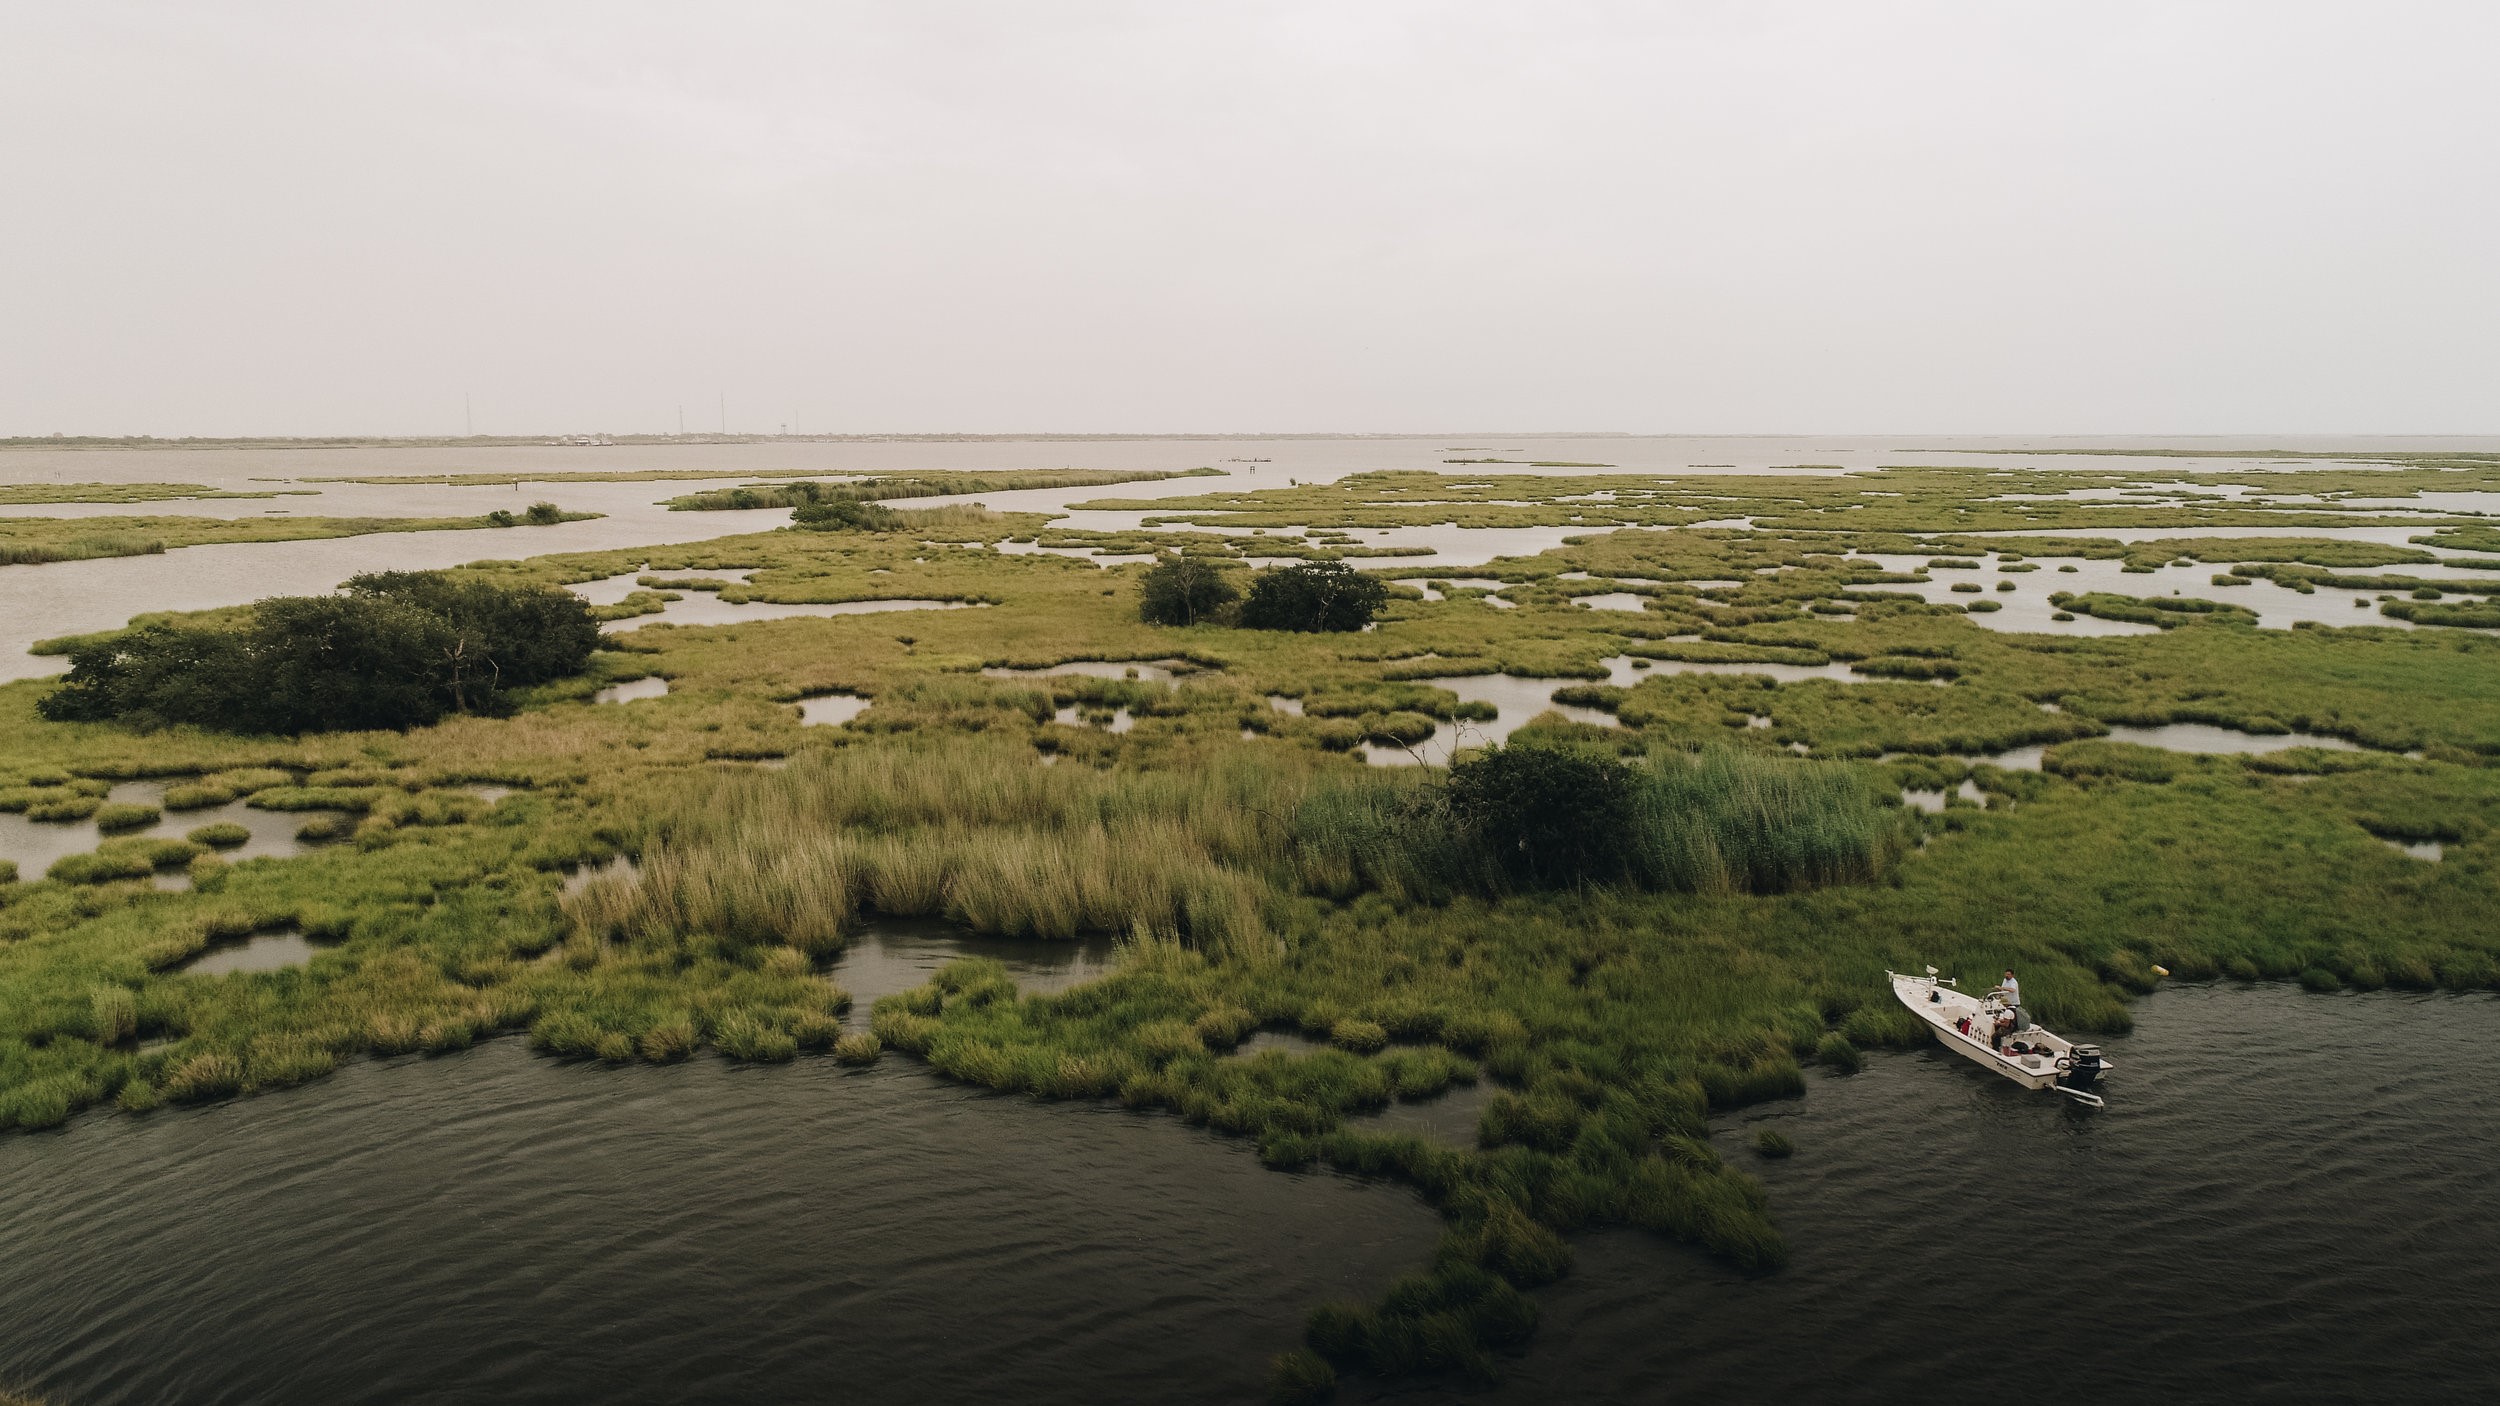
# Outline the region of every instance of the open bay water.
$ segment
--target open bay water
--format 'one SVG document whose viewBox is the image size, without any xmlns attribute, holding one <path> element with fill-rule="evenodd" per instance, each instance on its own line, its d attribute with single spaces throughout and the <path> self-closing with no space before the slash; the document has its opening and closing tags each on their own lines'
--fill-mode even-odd
<svg viewBox="0 0 2500 1406">
<path fill-rule="evenodd" d="M 289 1094 L 135 1117 L 90 1113 L 58 1132 L 0 1139 L 0 1378 L 66 1406 L 136 1403 L 1257 1400 L 1268 1355 L 1295 1342 L 1306 1309 L 1329 1297 L 1367 1298 L 1430 1254 L 1439 1223 L 1405 1188 L 1260 1169 L 1249 1145 L 1103 1104 L 1042 1104 L 951 1085 L 897 1058 L 863 1074 L 814 1058 L 786 1067 L 565 1065 L 504 1039 L 457 1056 L 364 1062 Z M 2500 1376 L 2500 1098 L 2488 1079 L 2500 1041 L 2500 998 L 2311 994 L 2281 984 L 2168 989 L 2137 1004 L 2138 1030 L 2104 1043 L 2120 1066 L 2097 1113 L 2019 1089 L 1938 1050 L 1872 1056 L 1865 1071 L 1720 1121 L 1722 1152 L 1765 1180 L 1793 1258 L 1782 1272 L 1750 1277 L 1636 1231 L 1580 1236 L 1573 1275 L 1539 1293 L 1544 1327 L 1499 1387 L 1348 1381 L 1348 1401 L 1843 1402 L 2046 1393 L 2059 1400 L 2488 1401 Z M 1790 1136 L 1796 1156 L 1767 1162 L 1749 1150 L 1762 1126 Z M 916 930 L 862 952 L 870 963 L 912 960 Z"/>
</svg>

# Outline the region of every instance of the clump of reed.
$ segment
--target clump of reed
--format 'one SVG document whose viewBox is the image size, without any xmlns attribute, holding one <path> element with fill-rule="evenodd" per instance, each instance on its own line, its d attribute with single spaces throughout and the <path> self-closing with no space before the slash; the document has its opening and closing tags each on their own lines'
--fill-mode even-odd
<svg viewBox="0 0 2500 1406">
<path fill-rule="evenodd" d="M 95 988 L 90 997 L 91 1017 L 90 1038 L 103 1045 L 117 1044 L 132 1039 L 138 1029 L 138 1006 L 135 994 L 125 987 L 112 986 Z"/>
<path fill-rule="evenodd" d="M 988 933 L 1064 938 L 1086 931 L 1140 932 L 1214 948 L 1247 949 L 1264 943 L 1260 870 L 1280 857 L 1282 840 L 1264 816 L 1293 781 L 1236 767 L 1213 774 L 1123 773 L 1039 766 L 1023 747 L 957 745 L 945 749 L 820 752 L 781 772 L 692 782 L 648 838 L 638 873 L 596 880 L 565 901 L 567 915 L 585 930 L 628 941 L 702 930 L 749 942 L 782 941 L 816 952 L 834 950 L 862 908 L 902 916 L 946 916 Z"/>
<path fill-rule="evenodd" d="M 40 822 L 66 823 L 84 820 L 96 815 L 104 804 L 97 796 L 74 793 L 49 795 L 29 802 L 22 810 L 29 820 Z"/>
<path fill-rule="evenodd" d="M 121 534 L 95 534 L 68 538 L 52 542 L 0 541 L 0 565 L 29 565 L 122 556 L 162 554 L 166 544 L 158 538 Z"/>
<path fill-rule="evenodd" d="M 1754 1149 L 1758 1155 L 1768 1159 L 1784 1159 L 1793 1155 L 1794 1147 L 1791 1140 L 1776 1130 L 1766 1128 L 1757 1132 L 1753 1142 Z"/>
<path fill-rule="evenodd" d="M 1400 901 L 1595 882 L 1686 894 L 1775 893 L 1876 879 L 1901 852 L 1907 840 L 1900 819 L 1853 768 L 1711 748 L 1696 753 L 1658 752 L 1635 764 L 1515 740 L 1511 746 L 1459 761 L 1446 788 L 1378 783 L 1336 785 L 1315 790 L 1294 816 L 1301 880 L 1308 890 L 1342 898 L 1371 888 Z M 1486 785 L 1471 785 L 1479 771 L 1493 774 Z"/>
<path fill-rule="evenodd" d="M 48 868 L 46 877 L 71 884 L 92 884 L 147 877 L 157 870 L 181 866 L 204 852 L 202 847 L 185 840 L 142 837 L 107 840 L 94 852 L 64 856 Z"/>
<path fill-rule="evenodd" d="M 156 823 L 162 816 L 162 811 L 155 806 L 126 803 L 107 803 L 98 808 L 91 818 L 101 832 L 110 833 L 141 828 Z"/>
<path fill-rule="evenodd" d="M 1388 1041 L 1387 1031 L 1380 1025 L 1372 1021 L 1350 1018 L 1334 1022 L 1329 1031 L 1329 1042 L 1340 1048 L 1359 1054 L 1377 1053 L 1385 1047 Z"/>
</svg>

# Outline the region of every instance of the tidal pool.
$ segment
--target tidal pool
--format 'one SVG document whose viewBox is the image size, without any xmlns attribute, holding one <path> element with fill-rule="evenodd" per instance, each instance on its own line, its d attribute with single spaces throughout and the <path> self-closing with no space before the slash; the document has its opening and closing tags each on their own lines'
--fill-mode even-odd
<svg viewBox="0 0 2500 1406">
<path fill-rule="evenodd" d="M 1347 1118 L 1349 1128 L 1386 1135 L 1413 1134 L 1451 1146 L 1471 1149 L 1479 1146 L 1479 1131 L 1484 1112 L 1496 1090 L 1489 1081 L 1480 1080 L 1474 1084 L 1458 1085 L 1426 1100 L 1394 1101 L 1376 1113 Z"/>
<path fill-rule="evenodd" d="M 298 931 L 290 928 L 252 934 L 248 938 L 216 946 L 175 969 L 183 974 L 204 977 L 241 973 L 273 971 L 308 965 L 317 948 Z"/>
<path fill-rule="evenodd" d="M 960 958 L 979 957 L 999 961 L 1022 994 L 1054 993 L 1109 974 L 1117 965 L 1116 944 L 1098 935 L 1072 939 L 986 937 L 942 921 L 877 917 L 869 921 L 827 968 L 829 977 L 854 999 L 846 1023 L 865 1029 L 874 999 L 925 984 L 943 965 Z"/>
<path fill-rule="evenodd" d="M 1458 748 L 1496 744 L 1541 713 L 1551 711 L 1576 721 L 1604 727 L 1621 727 L 1619 720 L 1603 709 L 1554 702 L 1552 696 L 1558 689 L 1584 681 L 1565 678 L 1528 678 L 1504 673 L 1415 679 L 1409 682 L 1446 689 L 1466 701 L 1490 703 L 1498 710 L 1495 719 L 1439 723 L 1432 734 L 1412 747 L 1367 742 L 1360 745 L 1366 760 L 1376 765 L 1445 765 Z"/>
<path fill-rule="evenodd" d="M 1900 793 L 1903 804 L 1930 814 L 1942 813 L 1946 808 L 1949 794 L 1984 807 L 1987 803 L 1986 795 L 1972 781 L 1964 780 L 1950 793 L 1943 790 L 1911 789 L 1905 788 Z"/>
<path fill-rule="evenodd" d="M 1045 667 L 1027 668 L 1004 666 L 987 667 L 981 670 L 984 677 L 1008 679 L 1057 677 L 1087 677 L 1112 680 L 1170 681 L 1179 672 L 1193 668 L 1185 659 L 1119 661 L 1077 660 Z"/>
<path fill-rule="evenodd" d="M 2110 725 L 2105 739 L 2199 755 L 2260 755 L 2299 748 L 2315 748 L 2339 751 L 2367 750 L 2346 739 L 2307 733 L 2256 734 L 2203 723 L 2174 723 L 2155 726 Z M 1989 764 L 2007 770 L 2041 770 L 2047 744 L 2035 744 L 1995 753 L 1959 756 L 1960 761 Z M 1907 754 L 1886 754 L 1886 759 Z M 2077 738 L 2076 743 L 2095 739 Z"/>
<path fill-rule="evenodd" d="M 1916 682 L 1937 686 L 1950 685 L 1950 680 L 1914 681 L 1857 673 L 1844 663 L 1833 661 L 1818 665 L 1801 665 L 1772 662 L 1693 661 L 1621 655 L 1599 661 L 1609 670 L 1608 682 L 1621 687 L 1634 687 L 1642 678 L 1668 674 L 1751 675 L 1768 677 L 1784 684 L 1822 678 L 1852 684 L 1896 684 Z"/>
<path fill-rule="evenodd" d="M 797 705 L 802 725 L 841 725 L 860 715 L 871 705 L 871 700 L 849 694 L 835 693 L 799 699 Z"/>
<path fill-rule="evenodd" d="M 604 687 L 595 693 L 593 702 L 605 704 L 617 704 L 663 697 L 669 692 L 668 680 L 655 675 Z"/>
<path fill-rule="evenodd" d="M 39 878 L 54 861 L 69 855 L 93 852 L 105 840 L 129 837 L 178 838 L 210 824 L 240 824 L 249 834 L 241 845 L 211 851 L 230 861 L 267 857 L 284 858 L 306 853 L 320 842 L 298 839 L 298 831 L 309 821 L 343 814 L 334 810 L 282 812 L 252 808 L 244 798 L 217 806 L 187 811 L 164 811 L 155 822 L 106 834 L 91 820 L 68 822 L 31 821 L 22 813 L 0 812 L 0 859 L 15 860 L 24 879 Z M 108 803 L 160 806 L 168 783 L 159 780 L 116 783 L 107 798 Z"/>
<path fill-rule="evenodd" d="M 1054 710 L 1052 722 L 1071 727 L 1097 727 L 1110 733 L 1119 734 L 1132 730 L 1136 719 L 1130 709 L 1123 707 L 1116 709 L 1108 720 L 1097 722 L 1086 717 L 1080 707 L 1070 706 Z"/>
<path fill-rule="evenodd" d="M 967 601 L 906 598 L 818 602 L 725 601 L 718 591 L 687 589 L 680 586 L 644 587 L 638 582 L 645 577 L 660 581 L 693 579 L 737 580 L 753 573 L 692 571 L 668 573 L 636 571 L 568 587 L 593 604 L 617 604 L 638 589 L 672 589 L 680 598 L 665 603 L 659 611 L 602 622 L 600 629 L 605 634 L 624 633 L 656 624 L 696 627 L 800 617 L 823 618 L 904 611 L 965 609 L 979 604 Z"/>
</svg>

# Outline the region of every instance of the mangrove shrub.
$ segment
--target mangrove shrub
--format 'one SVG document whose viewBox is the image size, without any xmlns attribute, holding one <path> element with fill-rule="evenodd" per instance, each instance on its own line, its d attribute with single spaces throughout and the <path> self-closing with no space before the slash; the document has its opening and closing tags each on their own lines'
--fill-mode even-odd
<svg viewBox="0 0 2500 1406">
<path fill-rule="evenodd" d="M 1336 561 L 1318 561 L 1257 572 L 1241 609 L 1240 624 L 1246 628 L 1308 632 L 1356 632 L 1371 622 L 1385 604 L 1387 595 L 1384 584 Z"/>
<path fill-rule="evenodd" d="M 893 531 L 903 526 L 903 520 L 897 512 L 875 503 L 844 497 L 818 497 L 799 503 L 793 512 L 793 521 L 800 526 L 816 530 Z M 769 506 L 759 501 L 755 506 Z"/>
<path fill-rule="evenodd" d="M 1149 624 L 1188 626 L 1206 622 L 1239 598 L 1239 593 L 1225 574 L 1209 563 L 1198 559 L 1182 557 L 1165 561 L 1147 572 L 1141 584 L 1140 618 Z"/>
<path fill-rule="evenodd" d="M 508 586 L 435 572 L 392 572 L 357 575 L 341 596 L 270 598 L 256 604 L 238 629 L 158 624 L 112 636 L 73 650 L 66 683 L 37 703 L 39 714 L 55 721 L 123 720 L 150 726 L 185 724 L 233 732 L 297 733 L 349 729 L 401 729 L 429 724 L 452 712 L 495 714 L 509 710 L 509 691 L 579 672 L 600 637 L 588 605 L 570 593 L 543 586 Z"/>
</svg>

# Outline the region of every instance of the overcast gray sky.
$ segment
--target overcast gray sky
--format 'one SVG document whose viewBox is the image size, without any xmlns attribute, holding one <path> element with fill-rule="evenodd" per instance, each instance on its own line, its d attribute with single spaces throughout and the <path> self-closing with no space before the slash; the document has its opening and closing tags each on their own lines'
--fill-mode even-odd
<svg viewBox="0 0 2500 1406">
<path fill-rule="evenodd" d="M 482 432 L 715 427 L 723 392 L 732 429 L 1046 431 L 1555 430 L 1875 432 L 2500 432 L 2500 7 L 2487 0 L 2299 0 L 1363 3 L 642 3 L 349 5 L 0 0 L 0 433 L 458 433 L 467 393 Z"/>
</svg>

